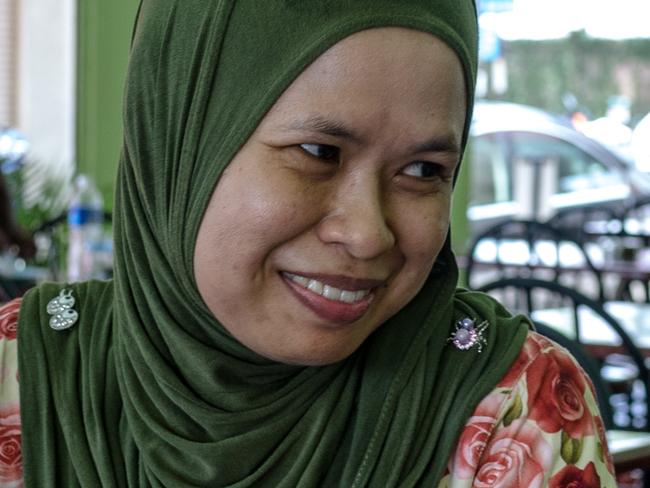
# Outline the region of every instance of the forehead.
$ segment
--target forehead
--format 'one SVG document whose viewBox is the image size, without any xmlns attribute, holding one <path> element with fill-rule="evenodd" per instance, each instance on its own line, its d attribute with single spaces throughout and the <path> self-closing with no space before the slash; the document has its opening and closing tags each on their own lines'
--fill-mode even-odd
<svg viewBox="0 0 650 488">
<path fill-rule="evenodd" d="M 370 29 L 356 33 L 340 41 L 315 60 L 287 89 L 269 113 L 272 118 L 290 118 L 297 113 L 319 115 L 325 112 L 338 118 L 355 121 L 405 124 L 409 126 L 423 124 L 428 125 L 443 124 L 452 128 L 461 137 L 466 115 L 466 88 L 460 60 L 451 48 L 431 34 L 404 28 L 391 27 Z"/>
</svg>

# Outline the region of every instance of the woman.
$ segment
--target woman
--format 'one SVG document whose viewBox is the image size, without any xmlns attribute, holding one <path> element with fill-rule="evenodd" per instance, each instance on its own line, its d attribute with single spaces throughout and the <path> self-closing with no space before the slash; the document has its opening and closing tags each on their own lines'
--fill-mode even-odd
<svg viewBox="0 0 650 488">
<path fill-rule="evenodd" d="M 14 423 L 20 417 L 26 486 L 300 486 L 562 486 L 569 478 L 611 486 L 611 468 L 593 395 L 582 373 L 565 353 L 529 330 L 524 318 L 510 316 L 487 296 L 455 290 L 457 270 L 448 240 L 450 193 L 467 137 L 476 68 L 476 9 L 471 1 L 254 1 L 142 0 L 135 30 L 125 96 L 125 139 L 115 206 L 116 278 L 111 282 L 42 286 L 5 310 L 5 324 L 19 323 L 20 411 L 12 410 Z M 542 391 L 559 367 L 572 395 L 569 405 Z M 19 387 L 11 373 L 5 388 Z M 3 346 L 14 353 L 16 340 Z"/>
<path fill-rule="evenodd" d="M 14 217 L 11 205 L 11 200 L 8 188 L 2 173 L 0 170 L 0 253 L 15 246 L 18 255 L 27 258 L 33 257 L 36 251 L 33 237 L 19 226 Z"/>
</svg>

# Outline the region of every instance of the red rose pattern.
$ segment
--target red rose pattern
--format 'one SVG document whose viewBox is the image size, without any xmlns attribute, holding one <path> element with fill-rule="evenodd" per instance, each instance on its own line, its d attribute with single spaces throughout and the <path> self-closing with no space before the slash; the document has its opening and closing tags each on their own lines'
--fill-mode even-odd
<svg viewBox="0 0 650 488">
<path fill-rule="evenodd" d="M 23 488 L 22 471 L 21 428 L 19 402 L 17 398 L 9 400 L 0 397 L 0 488 Z M 15 341 L 17 337 L 17 330 L 18 314 L 22 300 L 18 299 L 0 307 L 0 341 Z M 16 369 L 16 365 L 7 365 L 0 354 L 0 382 L 9 381 L 5 374 Z M 2 392 L 2 384 L 0 384 L 0 392 Z"/>
<path fill-rule="evenodd" d="M 457 477 L 463 479 L 467 479 L 472 477 L 478 468 L 480 459 L 484 451 L 497 420 L 499 409 L 503 404 L 506 397 L 502 394 L 493 392 L 484 399 L 479 405 L 473 415 L 468 421 L 461 434 L 456 451 L 450 460 L 449 469 Z"/>
<path fill-rule="evenodd" d="M 512 387 L 518 381 L 522 374 L 526 371 L 530 364 L 540 353 L 542 349 L 552 345 L 545 337 L 535 333 L 529 333 L 528 339 L 525 342 L 519 355 L 505 376 L 502 378 L 497 386 L 503 388 Z"/>
<path fill-rule="evenodd" d="M 549 488 L 601 488 L 601 481 L 596 471 L 594 463 L 591 462 L 582 470 L 573 465 L 567 466 L 560 471 L 551 478 L 549 484 Z"/>
<path fill-rule="evenodd" d="M 510 426 L 497 431 L 487 446 L 481 461 L 481 466 L 476 475 L 473 486 L 477 488 L 506 488 L 519 487 L 538 488 L 542 486 L 545 473 L 550 469 L 553 457 L 553 451 L 551 445 L 545 440 L 541 431 L 534 423 L 516 419 Z"/>
<path fill-rule="evenodd" d="M 0 486 L 7 488 L 22 487 L 22 462 L 21 439 L 21 431 L 19 407 L 18 403 L 14 403 L 0 408 Z"/>
<path fill-rule="evenodd" d="M 460 480 L 469 480 L 474 488 L 522 488 L 545 486 L 552 480 L 554 487 L 579 488 L 594 486 L 614 486 L 614 470 L 607 447 L 601 417 L 590 412 L 584 394 L 590 386 L 588 379 L 566 351 L 537 333 L 530 333 L 518 358 L 495 390 L 479 404 L 461 432 L 457 448 L 451 457 L 448 466 L 451 485 Z M 583 471 L 572 465 L 566 467 L 557 451 L 563 430 L 575 438 L 598 434 L 605 456 L 602 468 L 610 473 L 608 478 L 600 480 L 594 464 L 603 462 L 596 447 L 592 452 L 583 452 L 582 459 L 593 460 Z M 528 400 L 523 410 L 511 409 L 516 395 Z M 504 414 L 513 411 L 516 418 L 505 420 Z"/>
<path fill-rule="evenodd" d="M 584 398 L 587 385 L 585 374 L 568 354 L 556 347 L 552 347 L 538 355 L 529 367 L 526 374 L 528 394 L 528 418 L 538 423 L 541 429 L 546 432 L 553 433 L 564 429 L 572 438 L 578 438 L 593 434 L 594 430 L 593 421 Z"/>
<path fill-rule="evenodd" d="M 0 307 L 0 339 L 15 340 L 17 336 L 17 324 L 18 314 L 20 307 L 21 300 L 18 299 L 8 303 L 4 306 Z"/>
</svg>

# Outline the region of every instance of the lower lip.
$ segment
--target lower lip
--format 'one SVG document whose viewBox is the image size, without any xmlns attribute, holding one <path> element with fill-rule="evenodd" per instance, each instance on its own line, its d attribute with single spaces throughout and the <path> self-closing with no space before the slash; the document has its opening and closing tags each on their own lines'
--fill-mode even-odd
<svg viewBox="0 0 650 488">
<path fill-rule="evenodd" d="M 343 325 L 351 323 L 361 318 L 369 308 L 374 294 L 371 293 L 359 301 L 352 303 L 347 303 L 328 299 L 301 286 L 286 277 L 281 277 L 300 302 L 311 310 L 319 317 L 329 322 Z"/>
</svg>

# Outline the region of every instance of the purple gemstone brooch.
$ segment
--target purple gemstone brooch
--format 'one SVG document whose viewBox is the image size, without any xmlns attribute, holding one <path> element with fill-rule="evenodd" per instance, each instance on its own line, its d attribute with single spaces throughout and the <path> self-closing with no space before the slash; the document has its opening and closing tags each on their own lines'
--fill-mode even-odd
<svg viewBox="0 0 650 488">
<path fill-rule="evenodd" d="M 479 354 L 482 352 L 483 347 L 487 345 L 487 341 L 483 334 L 488 325 L 487 319 L 476 326 L 476 320 L 467 317 L 457 321 L 455 330 L 448 339 L 458 350 L 468 350 L 476 346 Z"/>
</svg>

